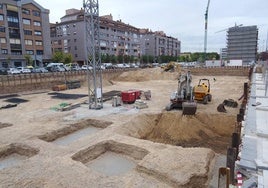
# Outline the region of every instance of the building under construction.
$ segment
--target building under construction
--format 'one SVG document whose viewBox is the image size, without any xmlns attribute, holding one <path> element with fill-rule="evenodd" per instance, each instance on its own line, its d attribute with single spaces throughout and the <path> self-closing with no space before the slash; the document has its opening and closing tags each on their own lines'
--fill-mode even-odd
<svg viewBox="0 0 268 188">
<path fill-rule="evenodd" d="M 252 61 L 256 61 L 257 54 L 258 38 L 258 30 L 257 26 L 245 26 L 243 27 L 237 26 L 228 29 L 227 34 L 227 56 L 228 60 L 231 60 L 238 59 L 242 60 L 244 65 L 246 65 L 252 62 Z"/>
</svg>

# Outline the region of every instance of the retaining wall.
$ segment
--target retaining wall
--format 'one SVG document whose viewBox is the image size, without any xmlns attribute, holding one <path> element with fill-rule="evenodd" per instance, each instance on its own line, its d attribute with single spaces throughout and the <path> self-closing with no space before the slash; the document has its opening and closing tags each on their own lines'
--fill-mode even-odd
<svg viewBox="0 0 268 188">
<path fill-rule="evenodd" d="M 85 71 L 73 71 L 69 72 L 62 72 L 40 73 L 29 74 L 9 75 L 1 75 L 0 78 L 0 94 L 8 94 L 22 92 L 28 92 L 40 90 L 45 90 L 50 89 L 54 86 L 58 84 L 65 84 L 67 80 L 68 81 L 79 80 L 83 85 L 85 81 L 86 83 L 87 77 L 87 72 Z M 105 80 L 110 80 L 119 75 L 124 71 L 122 70 L 105 70 L 102 74 L 102 79 Z"/>
<path fill-rule="evenodd" d="M 64 72 L 42 73 L 29 74 L 9 75 L 0 75 L 0 94 L 8 94 L 22 92 L 26 92 L 51 89 L 55 85 L 59 84 L 63 84 L 67 81 L 78 80 L 83 84 L 87 81 L 87 71 L 72 71 L 70 72 Z M 188 68 L 193 75 L 198 75 L 231 76 L 248 76 L 250 68 L 248 67 L 202 67 L 198 68 Z M 117 70 L 104 70 L 102 74 L 102 80 L 111 80 L 119 75 L 123 72 L 128 71 L 136 71 L 132 69 L 128 70 L 115 69 Z"/>
</svg>

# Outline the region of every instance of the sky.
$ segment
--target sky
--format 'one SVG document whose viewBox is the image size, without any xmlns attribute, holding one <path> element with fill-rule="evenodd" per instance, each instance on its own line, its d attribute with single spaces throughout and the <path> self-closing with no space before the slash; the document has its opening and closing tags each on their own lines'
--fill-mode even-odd
<svg viewBox="0 0 268 188">
<path fill-rule="evenodd" d="M 169 36 L 176 38 L 181 41 L 181 52 L 204 52 L 205 21 L 205 14 L 208 0 L 99 0 L 99 16 L 112 14 L 114 20 L 120 20 L 123 22 L 138 28 L 148 28 L 154 31 L 163 31 Z M 207 52 L 220 52 L 220 48 L 226 47 L 226 32 L 228 28 L 237 25 L 249 26 L 256 25 L 259 31 L 258 50 L 259 52 L 264 51 L 268 48 L 268 0 L 210 0 L 208 15 L 207 46 Z M 34 0 L 43 7 L 50 10 L 50 23 L 60 22 L 60 18 L 65 15 L 65 10 L 73 8 L 79 9 L 83 7 L 83 0 Z"/>
</svg>

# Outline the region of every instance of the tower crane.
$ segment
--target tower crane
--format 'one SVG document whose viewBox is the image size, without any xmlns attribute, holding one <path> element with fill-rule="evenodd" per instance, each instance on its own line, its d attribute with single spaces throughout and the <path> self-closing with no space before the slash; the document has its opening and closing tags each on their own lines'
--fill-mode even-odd
<svg viewBox="0 0 268 188">
<path fill-rule="evenodd" d="M 205 30 L 204 45 L 204 63 L 206 61 L 206 57 L 207 45 L 207 32 L 208 18 L 208 12 L 209 8 L 210 0 L 208 0 L 207 6 L 205 14 Z"/>
<path fill-rule="evenodd" d="M 99 109 L 103 108 L 102 91 L 102 74 L 101 65 L 100 42 L 100 36 L 99 13 L 99 5 L 98 0 L 83 0 L 84 15 L 85 35 L 85 52 L 86 56 L 85 57 L 87 64 L 88 93 L 89 97 L 89 109 Z M 92 70 L 89 69 L 89 66 L 92 66 Z"/>
</svg>

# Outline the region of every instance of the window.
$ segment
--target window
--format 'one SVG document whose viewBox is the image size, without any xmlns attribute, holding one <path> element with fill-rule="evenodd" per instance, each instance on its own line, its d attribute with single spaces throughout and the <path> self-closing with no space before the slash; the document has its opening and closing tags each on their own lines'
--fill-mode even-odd
<svg viewBox="0 0 268 188">
<path fill-rule="evenodd" d="M 0 38 L 0 42 L 1 44 L 5 44 L 6 42 L 6 38 Z"/>
<path fill-rule="evenodd" d="M 74 42 L 78 41 L 76 40 L 78 39 L 74 39 Z"/>
<path fill-rule="evenodd" d="M 3 21 L 4 19 L 4 15 L 2 14 L 0 14 L 0 21 Z"/>
<path fill-rule="evenodd" d="M 21 44 L 21 43 L 20 39 L 16 39 L 12 38 L 10 40 L 10 44 Z"/>
<path fill-rule="evenodd" d="M 5 32 L 5 27 L 0 27 L 0 32 Z"/>
<path fill-rule="evenodd" d="M 72 33 L 75 35 L 76 35 L 76 32 Z"/>
<path fill-rule="evenodd" d="M 24 34 L 27 35 L 32 35 L 32 31 L 30 30 L 24 30 Z"/>
<path fill-rule="evenodd" d="M 26 50 L 26 54 L 31 55 L 35 54 L 34 53 L 34 51 L 32 50 Z"/>
<path fill-rule="evenodd" d="M 75 46 L 75 50 L 77 50 L 77 46 Z"/>
<path fill-rule="evenodd" d="M 73 24 L 73 27 L 76 27 L 76 24 Z"/>
<path fill-rule="evenodd" d="M 4 54 L 8 54 L 8 50 L 6 49 L 1 49 L 1 53 Z"/>
<path fill-rule="evenodd" d="M 38 46 L 42 46 L 42 41 L 35 41 L 35 44 Z"/>
<path fill-rule="evenodd" d="M 8 16 L 7 15 L 7 20 L 8 22 L 19 23 L 18 17 Z"/>
<path fill-rule="evenodd" d="M 32 24 L 31 23 L 31 20 L 27 19 L 23 19 L 23 24 L 28 25 Z"/>
<path fill-rule="evenodd" d="M 30 15 L 30 11 L 27 9 L 23 8 L 22 11 L 23 15 L 24 14 Z"/>
<path fill-rule="evenodd" d="M 41 26 L 41 22 L 37 21 L 34 21 L 34 26 Z"/>
<path fill-rule="evenodd" d="M 37 50 L 36 53 L 38 55 L 43 55 L 43 50 Z"/>
<path fill-rule="evenodd" d="M 33 41 L 31 40 L 25 40 L 25 45 L 33 45 Z"/>
<path fill-rule="evenodd" d="M 42 35 L 42 32 L 40 31 L 35 30 L 34 33 L 35 35 L 40 36 Z"/>
<path fill-rule="evenodd" d="M 7 68 L 8 68 L 8 63 L 6 62 L 2 62 L 2 67 Z"/>
<path fill-rule="evenodd" d="M 19 50 L 11 50 L 11 55 L 21 55 L 22 54 L 22 51 Z M 21 62 L 19 66 L 21 66 Z M 19 63 L 17 62 L 17 63 Z M 14 63 L 15 64 L 15 63 Z M 16 66 L 16 65 L 15 66 Z"/>
<path fill-rule="evenodd" d="M 33 16 L 40 17 L 40 12 L 36 10 L 33 10 L 32 12 Z"/>
<path fill-rule="evenodd" d="M 0 4 L 0 9 L 3 9 L 3 4 Z"/>
</svg>

